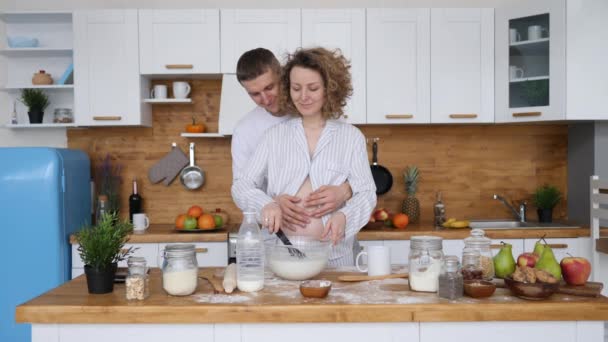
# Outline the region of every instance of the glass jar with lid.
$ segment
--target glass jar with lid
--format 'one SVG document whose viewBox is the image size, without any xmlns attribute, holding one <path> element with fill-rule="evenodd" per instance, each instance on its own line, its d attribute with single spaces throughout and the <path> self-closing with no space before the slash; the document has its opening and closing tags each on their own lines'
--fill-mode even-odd
<svg viewBox="0 0 608 342">
<path fill-rule="evenodd" d="M 442 238 L 435 236 L 413 236 L 410 241 L 410 251 L 408 259 L 409 263 L 409 281 L 410 289 L 414 291 L 427 292 L 437 292 L 438 288 L 438 280 L 443 261 Z"/>
<path fill-rule="evenodd" d="M 198 264 L 196 258 L 195 246 L 192 244 L 168 244 L 164 250 L 164 260 L 162 266 L 162 278 L 163 288 L 169 295 L 178 296 L 185 296 L 194 293 L 198 284 Z"/>
<path fill-rule="evenodd" d="M 54 115 L 53 122 L 56 123 L 72 123 L 73 121 L 73 116 L 72 109 L 68 108 L 56 108 L 54 111 Z"/>
<path fill-rule="evenodd" d="M 126 300 L 145 300 L 149 295 L 149 279 L 147 273 L 148 269 L 147 266 L 146 259 L 142 257 L 129 257 L 127 262 L 128 266 L 128 274 L 125 281 L 126 293 Z"/>
<path fill-rule="evenodd" d="M 471 232 L 471 236 L 464 239 L 465 248 L 468 252 L 473 253 L 473 251 L 477 251 L 479 255 L 479 266 L 482 271 L 482 275 L 483 279 L 490 280 L 494 277 L 494 273 L 495 275 L 491 247 L 491 240 L 485 236 L 485 232 L 481 229 L 473 229 Z M 463 260 L 464 258 L 464 252 L 463 254 Z"/>
<path fill-rule="evenodd" d="M 464 248 L 462 258 L 462 265 L 461 272 L 464 280 L 479 280 L 483 279 L 483 271 L 481 267 L 480 260 L 480 255 L 479 250 L 470 248 Z"/>
<path fill-rule="evenodd" d="M 463 297 L 463 276 L 459 270 L 459 261 L 457 256 L 451 256 L 445 256 L 444 266 L 439 276 L 439 284 L 438 297 L 453 300 Z"/>
</svg>

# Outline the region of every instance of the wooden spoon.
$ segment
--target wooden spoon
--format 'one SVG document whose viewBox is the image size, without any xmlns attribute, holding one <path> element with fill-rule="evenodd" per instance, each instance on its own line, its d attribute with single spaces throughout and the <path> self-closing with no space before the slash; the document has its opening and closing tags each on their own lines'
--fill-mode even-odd
<svg viewBox="0 0 608 342">
<path fill-rule="evenodd" d="M 409 277 L 408 273 L 398 273 L 396 274 L 392 274 L 379 276 L 357 275 L 347 275 L 339 276 L 338 279 L 339 281 L 352 282 L 360 281 L 379 280 L 397 278 L 407 278 Z"/>
</svg>

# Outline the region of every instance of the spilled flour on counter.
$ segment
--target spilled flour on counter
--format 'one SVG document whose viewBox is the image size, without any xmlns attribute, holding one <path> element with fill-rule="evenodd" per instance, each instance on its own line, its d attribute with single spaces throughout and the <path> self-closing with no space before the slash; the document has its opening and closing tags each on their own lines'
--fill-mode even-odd
<svg viewBox="0 0 608 342">
<path fill-rule="evenodd" d="M 198 303 L 217 304 L 221 304 L 242 303 L 251 301 L 252 296 L 248 295 L 234 294 L 196 294 L 198 295 L 193 295 L 193 299 Z"/>
</svg>

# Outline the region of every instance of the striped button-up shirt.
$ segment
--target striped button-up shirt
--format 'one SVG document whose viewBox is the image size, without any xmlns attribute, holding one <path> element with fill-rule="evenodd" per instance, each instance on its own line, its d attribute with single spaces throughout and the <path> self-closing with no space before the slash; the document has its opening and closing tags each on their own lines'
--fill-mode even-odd
<svg viewBox="0 0 608 342">
<path fill-rule="evenodd" d="M 372 211 L 376 204 L 376 189 L 370 168 L 364 136 L 355 126 L 335 120 L 328 120 L 311 158 L 301 118 L 294 118 L 268 129 L 248 164 L 234 181 L 232 187 L 232 196 L 239 207 L 252 209 L 260 213 L 263 207 L 272 201 L 275 196 L 282 194 L 295 195 L 307 177 L 310 177 L 313 191 L 324 185 L 340 185 L 348 181 L 354 195 L 339 210 L 346 216 L 345 238 L 332 248 L 329 260 L 331 266 L 352 265 L 354 261 L 353 246 L 357 233 L 368 222 Z M 259 189 L 266 177 L 268 183 L 266 192 Z M 322 223 L 326 225 L 332 213 L 322 216 Z"/>
</svg>

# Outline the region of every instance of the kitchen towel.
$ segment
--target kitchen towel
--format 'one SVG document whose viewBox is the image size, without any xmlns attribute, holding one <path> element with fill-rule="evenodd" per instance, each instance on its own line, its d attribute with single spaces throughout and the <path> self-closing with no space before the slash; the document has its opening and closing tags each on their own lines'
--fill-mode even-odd
<svg viewBox="0 0 608 342">
<path fill-rule="evenodd" d="M 188 163 L 188 158 L 180 148 L 173 144 L 172 150 L 164 157 L 152 166 L 149 170 L 148 174 L 149 180 L 153 183 L 157 183 L 164 180 L 163 184 L 168 187 L 179 173 Z"/>
</svg>

